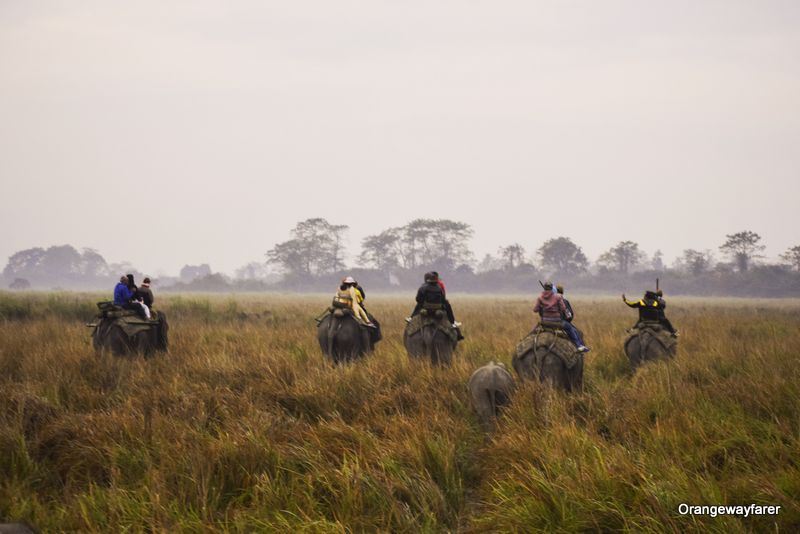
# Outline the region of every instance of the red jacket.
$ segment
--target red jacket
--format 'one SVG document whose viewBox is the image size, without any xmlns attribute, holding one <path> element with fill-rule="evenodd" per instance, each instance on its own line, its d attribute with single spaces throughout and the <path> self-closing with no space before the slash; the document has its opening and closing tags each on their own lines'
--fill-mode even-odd
<svg viewBox="0 0 800 534">
<path fill-rule="evenodd" d="M 440 279 L 438 279 L 437 283 L 438 285 L 441 289 L 443 294 L 446 294 L 446 290 L 444 282 Z"/>
</svg>

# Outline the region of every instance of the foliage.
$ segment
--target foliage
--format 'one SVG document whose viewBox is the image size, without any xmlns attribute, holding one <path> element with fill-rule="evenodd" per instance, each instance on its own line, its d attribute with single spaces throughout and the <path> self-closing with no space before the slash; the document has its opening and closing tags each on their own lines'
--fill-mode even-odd
<svg viewBox="0 0 800 534">
<path fill-rule="evenodd" d="M 697 276 L 710 270 L 714 260 L 712 253 L 708 250 L 702 251 L 691 249 L 685 249 L 676 266 L 679 269 L 684 270 L 690 274 Z"/>
<path fill-rule="evenodd" d="M 581 273 L 587 270 L 588 266 L 588 260 L 580 247 L 574 244 L 570 238 L 564 237 L 560 237 L 547 240 L 539 249 L 538 253 L 544 268 L 558 274 L 572 275 Z"/>
<path fill-rule="evenodd" d="M 518 242 L 499 249 L 498 253 L 503 262 L 504 269 L 514 269 L 525 263 L 525 249 Z"/>
<path fill-rule="evenodd" d="M 322 218 L 312 218 L 298 223 L 291 232 L 292 239 L 278 244 L 267 253 L 268 262 L 282 267 L 287 273 L 304 276 L 317 275 L 339 270 L 344 267 L 343 259 L 345 250 L 344 244 L 344 236 L 349 226 L 332 224 Z"/>
<path fill-rule="evenodd" d="M 798 245 L 787 249 L 788 250 L 781 255 L 782 259 L 791 265 L 794 270 L 800 271 L 800 245 Z"/>
<path fill-rule="evenodd" d="M 68 286 L 77 285 L 82 287 L 99 279 L 106 279 L 111 273 L 109 267 L 103 257 L 94 250 L 87 248 L 80 252 L 70 245 L 51 246 L 46 249 L 38 247 L 20 251 L 12 255 L 3 271 L 3 277 L 8 280 L 19 278 L 28 280 L 31 285 L 42 287 Z"/>
<path fill-rule="evenodd" d="M 737 233 L 726 235 L 727 239 L 725 243 L 720 246 L 720 250 L 734 261 L 738 269 L 743 272 L 748 270 L 753 260 L 762 256 L 758 253 L 765 249 L 765 246 L 760 243 L 761 238 L 757 233 L 750 231 L 742 231 Z"/>
<path fill-rule="evenodd" d="M 764 303 L 670 299 L 670 317 L 684 334 L 676 361 L 648 365 L 631 377 L 620 345 L 636 314 L 616 300 L 583 301 L 572 292 L 571 299 L 582 317 L 580 325 L 594 349 L 586 363 L 585 393 L 565 396 L 528 383 L 518 390 L 493 439 L 485 439 L 470 406 L 465 384 L 472 370 L 492 359 L 510 363 L 511 350 L 533 322 L 528 299 L 451 299 L 469 335 L 451 369 L 438 369 L 407 359 L 399 340 L 409 301 L 370 296 L 366 305 L 382 320 L 385 336 L 374 355 L 353 365 L 335 368 L 325 364 L 314 339 L 313 319 L 328 299 L 267 297 L 243 298 L 163 297 L 159 302 L 172 318 L 171 353 L 150 360 L 93 354 L 83 322 L 90 317 L 97 295 L 0 294 L 0 309 L 30 310 L 30 316 L 0 320 L 0 517 L 28 521 L 44 532 L 529 532 L 533 531 L 724 532 L 798 531 L 800 524 L 800 468 L 795 460 L 800 444 L 800 369 L 794 362 L 800 339 L 800 314 L 797 302 Z M 778 516 L 724 517 L 682 516 L 676 511 L 681 502 L 704 504 L 771 504 L 783 506 Z"/>
<path fill-rule="evenodd" d="M 415 219 L 403 227 L 391 228 L 373 236 L 369 236 L 363 240 L 361 260 L 382 270 L 399 266 L 408 269 L 415 269 L 421 267 L 429 267 L 445 270 L 453 269 L 461 264 L 469 264 L 472 260 L 472 255 L 466 243 L 473 233 L 470 224 L 444 219 L 439 220 L 429 219 Z"/>
<path fill-rule="evenodd" d="M 644 261 L 646 257 L 643 251 L 640 250 L 637 243 L 630 241 L 622 241 L 604 253 L 598 258 L 597 263 L 604 270 L 614 271 L 626 274 L 639 265 Z"/>
</svg>

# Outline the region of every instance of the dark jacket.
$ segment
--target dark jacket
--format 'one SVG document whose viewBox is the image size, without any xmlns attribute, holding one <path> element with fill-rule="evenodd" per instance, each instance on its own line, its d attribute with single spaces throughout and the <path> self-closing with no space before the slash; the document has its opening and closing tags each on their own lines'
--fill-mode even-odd
<svg viewBox="0 0 800 534">
<path fill-rule="evenodd" d="M 143 285 L 138 287 L 137 292 L 137 296 L 142 299 L 143 303 L 147 306 L 151 308 L 154 301 L 154 296 L 150 288 Z"/>
<path fill-rule="evenodd" d="M 455 322 L 455 320 L 452 308 L 446 298 L 443 289 L 439 286 L 437 282 L 424 283 L 418 290 L 416 297 L 416 306 L 411 316 L 417 315 L 423 308 L 426 304 L 436 308 L 437 305 L 447 313 L 450 322 Z"/>
<path fill-rule="evenodd" d="M 574 313 L 570 303 L 567 299 L 562 297 L 566 308 L 566 313 L 562 313 L 562 320 L 565 320 L 569 322 L 572 322 L 574 318 Z"/>
<path fill-rule="evenodd" d="M 652 299 L 647 297 L 636 302 L 630 302 L 626 300 L 625 303 L 632 308 L 638 308 L 639 312 L 639 321 L 650 321 L 659 322 L 663 314 L 663 309 L 658 299 Z"/>
</svg>

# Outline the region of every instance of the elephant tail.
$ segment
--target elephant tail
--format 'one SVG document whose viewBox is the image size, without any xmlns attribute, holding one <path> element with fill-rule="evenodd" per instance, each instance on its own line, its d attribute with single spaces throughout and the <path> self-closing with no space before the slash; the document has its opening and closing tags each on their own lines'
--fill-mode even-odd
<svg viewBox="0 0 800 534">
<path fill-rule="evenodd" d="M 434 358 L 434 352 L 435 348 L 434 341 L 434 336 L 436 332 L 436 329 L 425 325 L 422 329 L 422 336 L 423 346 L 425 350 L 425 353 L 429 354 Z"/>
</svg>

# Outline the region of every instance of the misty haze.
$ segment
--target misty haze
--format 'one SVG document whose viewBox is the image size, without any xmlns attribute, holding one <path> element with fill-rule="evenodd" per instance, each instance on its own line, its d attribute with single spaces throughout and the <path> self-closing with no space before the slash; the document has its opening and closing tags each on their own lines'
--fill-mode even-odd
<svg viewBox="0 0 800 534">
<path fill-rule="evenodd" d="M 800 3 L 796 0 L 414 1 L 138 1 L 2 0 L 0 12 L 0 533 L 227 533 L 800 532 L 800 178 Z"/>
</svg>

